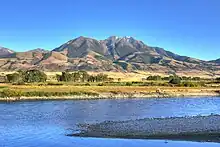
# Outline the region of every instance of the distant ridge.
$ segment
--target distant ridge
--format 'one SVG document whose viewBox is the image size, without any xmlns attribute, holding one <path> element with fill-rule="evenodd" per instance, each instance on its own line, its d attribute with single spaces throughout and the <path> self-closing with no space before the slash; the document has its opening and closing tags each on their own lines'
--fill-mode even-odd
<svg viewBox="0 0 220 147">
<path fill-rule="evenodd" d="M 168 74 L 177 73 L 187 73 L 194 72 L 192 73 L 202 72 L 207 75 L 212 76 L 220 73 L 220 59 L 212 61 L 205 61 L 185 56 L 181 56 L 166 50 L 162 48 L 156 47 L 152 47 L 145 44 L 141 41 L 129 36 L 123 37 L 112 36 L 104 40 L 98 40 L 91 38 L 81 36 L 67 42 L 56 48 L 51 51 L 39 48 L 25 52 L 16 52 L 12 50 L 2 47 L 0 47 L 0 56 L 1 60 L 0 65 L 0 70 L 5 71 L 34 68 L 39 69 L 46 71 L 62 71 L 67 70 L 71 71 L 77 70 L 100 71 L 111 71 L 130 72 L 138 70 L 160 73 Z"/>
</svg>

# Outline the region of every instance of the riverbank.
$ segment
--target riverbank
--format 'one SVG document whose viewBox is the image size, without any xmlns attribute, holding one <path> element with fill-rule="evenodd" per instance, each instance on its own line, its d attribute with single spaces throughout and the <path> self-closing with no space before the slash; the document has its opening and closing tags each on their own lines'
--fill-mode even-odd
<svg viewBox="0 0 220 147">
<path fill-rule="evenodd" d="M 80 100 L 107 99 L 130 98 L 160 98 L 179 97 L 183 98 L 184 97 L 204 97 L 209 96 L 213 97 L 220 96 L 220 88 L 208 88 L 204 87 L 198 88 L 173 87 L 169 87 L 137 86 L 32 86 L 14 85 L 10 85 L 10 86 L 2 88 L 0 92 L 0 101 L 11 101 L 34 100 Z"/>
<path fill-rule="evenodd" d="M 211 142 L 220 142 L 219 134 L 220 129 L 220 125 L 219 123 L 220 119 L 220 115 L 211 115 L 209 116 L 203 116 L 185 117 L 163 118 L 149 118 L 137 120 L 119 121 L 115 122 L 113 121 L 109 121 L 101 123 L 95 124 L 83 124 L 79 125 L 80 133 L 72 134 L 68 136 L 91 137 L 113 138 L 140 139 L 159 139 L 182 140 L 194 141 Z"/>
</svg>

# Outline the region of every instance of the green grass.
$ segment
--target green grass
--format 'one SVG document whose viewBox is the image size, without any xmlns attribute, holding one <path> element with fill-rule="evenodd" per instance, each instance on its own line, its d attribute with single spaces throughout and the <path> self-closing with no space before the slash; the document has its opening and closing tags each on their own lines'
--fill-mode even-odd
<svg viewBox="0 0 220 147">
<path fill-rule="evenodd" d="M 92 96 L 96 97 L 100 95 L 99 94 L 92 92 L 82 92 L 84 91 L 80 92 L 81 91 L 77 92 L 76 91 L 62 92 L 52 92 L 36 91 L 27 91 L 27 92 L 19 90 L 14 90 L 6 89 L 0 92 L 0 97 L 4 98 L 9 97 L 23 97 L 21 96 L 26 97 L 51 97 L 68 96 Z"/>
</svg>

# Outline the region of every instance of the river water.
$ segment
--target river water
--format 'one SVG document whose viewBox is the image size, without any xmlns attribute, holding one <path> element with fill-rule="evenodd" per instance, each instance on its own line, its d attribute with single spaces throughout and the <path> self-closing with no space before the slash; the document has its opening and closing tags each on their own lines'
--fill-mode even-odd
<svg viewBox="0 0 220 147">
<path fill-rule="evenodd" d="M 76 101 L 72 100 L 64 101 L 36 101 L 12 102 L 8 103 L 4 102 L 0 102 L 0 147 L 54 147 L 52 146 L 61 147 L 114 147 L 144 147 L 148 146 L 153 147 L 200 147 L 211 147 L 220 146 L 218 143 L 204 143 L 181 141 L 151 140 L 141 140 L 119 139 L 86 138 L 69 137 L 65 135 L 78 131 L 76 124 L 83 123 L 93 123 L 102 122 L 108 120 L 115 120 L 113 121 L 147 118 L 175 117 L 188 116 L 195 116 L 200 115 L 204 116 L 212 114 L 220 114 L 220 98 L 211 97 L 213 98 L 175 98 L 153 99 L 136 99 L 106 100 L 95 100 L 87 101 L 89 100 Z"/>
</svg>

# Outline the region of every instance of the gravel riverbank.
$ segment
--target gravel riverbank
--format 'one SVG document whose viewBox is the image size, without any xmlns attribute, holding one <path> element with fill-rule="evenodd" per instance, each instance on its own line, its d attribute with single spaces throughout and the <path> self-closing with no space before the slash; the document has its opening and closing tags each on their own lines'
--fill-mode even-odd
<svg viewBox="0 0 220 147">
<path fill-rule="evenodd" d="M 72 136 L 95 137 L 103 137 L 118 138 L 153 139 L 163 139 L 180 140 L 203 141 L 207 141 L 220 142 L 220 115 L 211 115 L 209 116 L 203 116 L 187 117 L 165 118 L 161 118 L 149 119 L 149 118 L 137 120 L 133 120 L 113 122 L 106 122 L 95 124 L 89 124 L 79 125 L 81 129 L 80 128 L 80 133 L 74 134 Z"/>
</svg>

